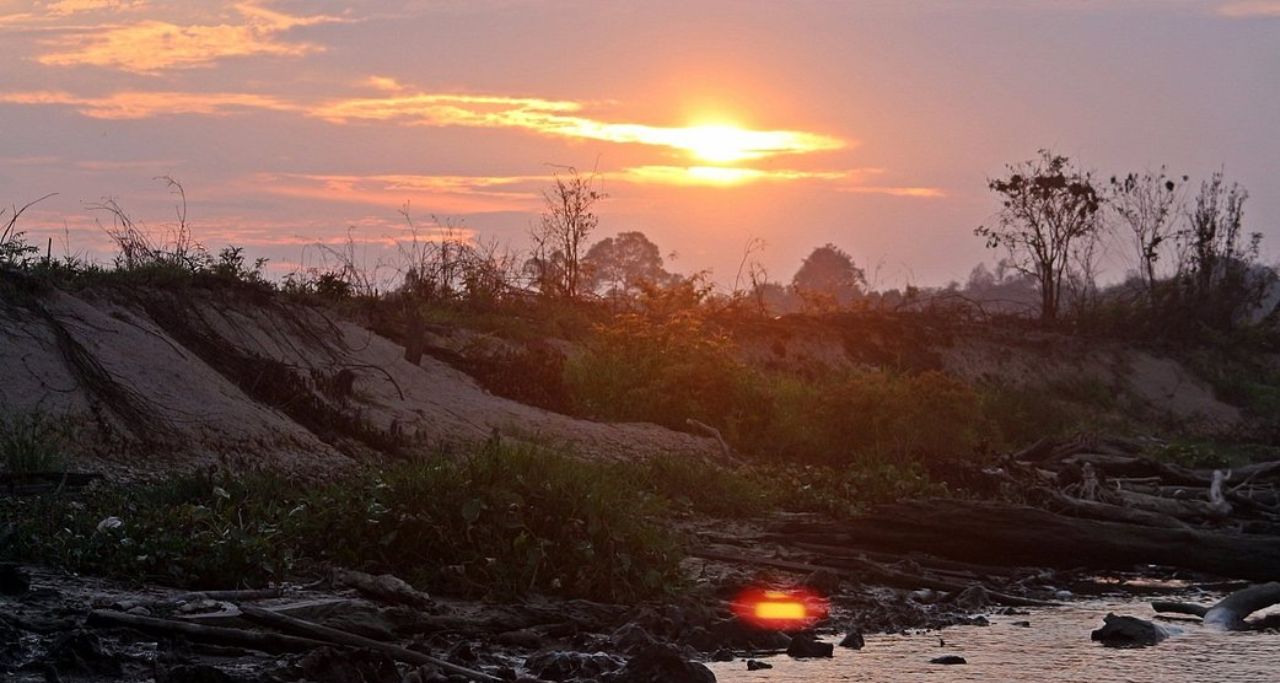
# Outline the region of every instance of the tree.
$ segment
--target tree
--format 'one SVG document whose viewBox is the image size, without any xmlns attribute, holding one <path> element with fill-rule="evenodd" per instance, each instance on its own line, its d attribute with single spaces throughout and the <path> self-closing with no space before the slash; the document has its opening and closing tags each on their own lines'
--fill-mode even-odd
<svg viewBox="0 0 1280 683">
<path fill-rule="evenodd" d="M 792 287 L 795 292 L 811 304 L 825 299 L 834 305 L 846 305 L 861 295 L 866 280 L 864 271 L 856 266 L 849 254 L 833 244 L 828 244 L 815 248 L 804 260 L 800 268 L 793 277 Z"/>
<path fill-rule="evenodd" d="M 1269 269 L 1256 267 L 1262 235 L 1256 232 L 1246 234 L 1243 230 L 1243 205 L 1249 194 L 1237 184 L 1226 185 L 1222 172 L 1218 172 L 1202 184 L 1188 217 L 1188 228 L 1180 237 L 1179 276 L 1200 320 L 1217 329 L 1229 329 L 1238 321 L 1249 316 L 1261 302 L 1275 278 L 1275 273 Z"/>
<path fill-rule="evenodd" d="M 586 275 L 589 289 L 595 291 L 603 290 L 610 295 L 628 295 L 634 293 L 644 283 L 662 285 L 671 280 L 671 274 L 664 269 L 664 262 L 658 247 L 640 231 L 621 232 L 615 237 L 606 238 L 592 245 L 583 258 L 583 269 Z"/>
<path fill-rule="evenodd" d="M 545 208 L 538 223 L 531 228 L 530 235 L 534 245 L 533 254 L 526 265 L 543 293 L 575 300 L 580 296 L 585 279 L 582 267 L 582 249 L 589 236 L 598 225 L 598 217 L 594 210 L 595 204 L 608 196 L 597 187 L 599 177 L 594 174 L 583 176 L 572 166 L 554 174 L 553 185 L 543 193 Z"/>
<path fill-rule="evenodd" d="M 1139 275 L 1147 291 L 1148 299 L 1152 300 L 1157 281 L 1156 268 L 1162 246 L 1177 234 L 1176 228 L 1188 176 L 1183 175 L 1179 181 L 1166 175 L 1165 168 L 1161 167 L 1158 172 L 1130 173 L 1122 178 L 1112 176 L 1109 183 L 1108 202 L 1113 212 L 1128 229 L 1136 252 Z"/>
<path fill-rule="evenodd" d="M 1000 196 L 1002 206 L 995 226 L 979 226 L 974 234 L 986 238 L 988 248 L 1005 248 L 1016 268 L 1035 277 L 1041 297 L 1041 319 L 1046 322 L 1056 321 L 1059 311 L 1064 280 L 1080 243 L 1096 237 L 1102 228 L 1098 216 L 1103 200 L 1094 186 L 1092 175 L 1075 168 L 1067 157 L 1040 150 L 1039 158 L 1008 167 L 1009 177 L 989 180 L 988 187 Z"/>
</svg>

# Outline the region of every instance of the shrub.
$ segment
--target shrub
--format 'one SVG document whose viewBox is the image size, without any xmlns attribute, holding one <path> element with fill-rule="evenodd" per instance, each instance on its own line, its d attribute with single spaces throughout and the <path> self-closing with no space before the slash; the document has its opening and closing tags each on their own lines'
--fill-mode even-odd
<svg viewBox="0 0 1280 683">
<path fill-rule="evenodd" d="M 60 471 L 65 465 L 66 460 L 65 451 L 67 439 L 67 432 L 64 426 L 45 414 L 32 412 L 0 417 L 0 460 L 6 472 L 15 473 L 49 472 Z"/>
<path fill-rule="evenodd" d="M 240 479 L 209 473 L 136 488 L 109 487 L 91 492 L 72 504 L 66 494 L 0 503 L 0 517 L 12 521 L 11 542 L 0 549 L 0 556 L 53 563 L 68 569 L 198 588 L 223 588 L 284 579 L 296 566 L 325 561 L 403 576 L 425 588 L 509 596 L 535 591 L 622 602 L 659 593 L 677 583 L 678 539 L 652 519 L 662 508 L 656 498 L 638 490 L 609 466 L 583 462 L 555 452 L 491 445 L 463 457 L 405 463 L 337 484 L 298 487 L 277 476 L 259 474 Z"/>
</svg>

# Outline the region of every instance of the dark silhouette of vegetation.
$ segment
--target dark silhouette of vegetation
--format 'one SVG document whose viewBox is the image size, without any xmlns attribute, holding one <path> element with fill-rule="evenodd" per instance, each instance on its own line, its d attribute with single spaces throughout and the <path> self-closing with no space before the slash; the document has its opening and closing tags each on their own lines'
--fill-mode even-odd
<svg viewBox="0 0 1280 683">
<path fill-rule="evenodd" d="M 974 233 L 985 238 L 989 248 L 1005 248 L 1015 266 L 1036 278 L 1041 296 L 1040 319 L 1051 323 L 1057 320 L 1061 308 L 1064 285 L 1074 258 L 1084 253 L 1079 250 L 1100 230 L 1101 197 L 1093 182 L 1092 175 L 1075 167 L 1067 157 L 1041 149 L 1038 158 L 1008 167 L 1009 176 L 990 180 L 987 186 L 1000 196 L 1001 207 L 995 226 L 980 226 Z"/>
</svg>

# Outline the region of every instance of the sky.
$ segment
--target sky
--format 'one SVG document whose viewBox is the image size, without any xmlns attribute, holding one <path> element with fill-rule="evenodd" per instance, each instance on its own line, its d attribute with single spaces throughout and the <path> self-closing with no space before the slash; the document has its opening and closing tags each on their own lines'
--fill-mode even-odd
<svg viewBox="0 0 1280 683">
<path fill-rule="evenodd" d="M 1247 189 L 1246 227 L 1264 234 L 1264 261 L 1280 261 L 1280 0 L 725 0 L 620 2 L 561 0 L 296 1 L 0 0 L 0 203 L 17 205 L 56 192 L 29 210 L 20 226 L 40 245 L 53 238 L 53 250 L 106 259 L 110 249 L 93 206 L 112 198 L 156 235 L 173 228 L 176 198 L 161 176 L 183 184 L 194 237 L 213 250 L 230 243 L 267 258 L 275 276 L 317 263 L 324 245 L 354 239 L 367 264 L 389 257 L 408 229 L 400 212 L 406 203 L 421 230 L 461 224 L 461 235 L 524 248 L 551 175 L 566 166 L 596 173 L 609 197 L 599 205 L 599 237 L 639 229 L 675 258 L 668 267 L 686 273 L 704 270 L 731 287 L 748 242 L 765 244 L 754 255 L 775 279 L 787 281 L 812 248 L 830 242 L 848 250 L 878 286 L 937 285 L 965 278 L 975 263 L 996 258 L 972 232 L 998 208 L 985 181 L 1045 147 L 1103 176 L 1160 167 L 1198 179 L 1218 170 Z M 1123 271 L 1123 251 L 1116 245 L 1107 262 L 1112 274 Z"/>
</svg>

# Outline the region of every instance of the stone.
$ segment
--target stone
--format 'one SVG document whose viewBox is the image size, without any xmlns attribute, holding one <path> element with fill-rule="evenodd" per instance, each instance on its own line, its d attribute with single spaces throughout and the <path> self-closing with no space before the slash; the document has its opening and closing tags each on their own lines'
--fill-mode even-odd
<svg viewBox="0 0 1280 683">
<path fill-rule="evenodd" d="M 842 585 L 842 580 L 841 576 L 831 569 L 822 568 L 815 571 L 808 575 L 803 581 L 803 585 L 816 591 L 824 595 L 829 596 L 838 593 Z"/>
<path fill-rule="evenodd" d="M 728 649 L 719 649 L 712 655 L 711 660 L 717 662 L 725 662 L 732 661 L 735 657 L 734 653 Z"/>
<path fill-rule="evenodd" d="M 766 662 L 755 660 L 747 660 L 747 671 L 753 671 L 771 669 L 773 668 L 772 664 Z"/>
<path fill-rule="evenodd" d="M 967 662 L 964 657 L 956 655 L 946 655 L 937 657 L 930 660 L 930 664 L 951 665 L 957 665 L 966 664 Z"/>
<path fill-rule="evenodd" d="M 530 650 L 534 650 L 543 646 L 543 639 L 537 632 L 530 629 L 519 629 L 502 633 L 496 637 L 496 641 L 500 644 Z"/>
<path fill-rule="evenodd" d="M 957 595 L 955 599 L 955 604 L 963 609 L 972 610 L 978 610 L 989 606 L 991 602 L 990 597 L 986 589 L 978 585 L 974 585 L 966 588 Z"/>
<path fill-rule="evenodd" d="M 625 655 L 632 655 L 654 646 L 657 642 L 653 636 L 643 627 L 635 623 L 627 623 L 614 631 L 609 637 L 609 641 L 613 649 Z"/>
<path fill-rule="evenodd" d="M 865 645 L 865 640 L 863 634 L 858 630 L 854 629 L 849 631 L 843 639 L 839 643 L 840 647 L 858 650 L 862 649 Z"/>
<path fill-rule="evenodd" d="M 817 640 L 812 632 L 800 632 L 793 635 L 786 651 L 789 656 L 796 658 L 808 658 L 833 657 L 834 645 Z"/>
<path fill-rule="evenodd" d="M 594 653 L 587 653 L 567 651 L 546 651 L 526 658 L 524 665 L 529 672 L 539 678 L 550 681 L 566 681 L 577 678 L 598 678 L 603 674 L 613 672 L 623 667 L 624 663 L 617 657 L 600 652 Z"/>
<path fill-rule="evenodd" d="M 1155 645 L 1168 637 L 1167 631 L 1150 621 L 1128 616 L 1119 616 L 1109 613 L 1104 618 L 1104 626 L 1091 632 L 1091 640 L 1101 642 L 1104 646 L 1121 648 L 1140 647 Z"/>
<path fill-rule="evenodd" d="M 15 563 L 0 563 L 0 595 L 17 596 L 25 594 L 30 588 L 30 577 L 22 567 Z"/>
<path fill-rule="evenodd" d="M 69 674 L 90 676 L 94 675 L 114 677 L 119 677 L 123 673 L 122 658 L 107 648 L 95 633 L 81 630 L 60 634 L 50 646 L 42 663 L 47 664 L 61 674 Z"/>
<path fill-rule="evenodd" d="M 367 650 L 342 650 L 326 647 L 308 652 L 297 664 L 302 676 L 313 683 L 400 683 L 401 677 L 395 663 L 388 655 Z"/>
<path fill-rule="evenodd" d="M 707 667 L 697 662 L 688 660 L 673 648 L 663 645 L 657 645 L 646 650 L 631 658 L 623 669 L 617 672 L 601 677 L 602 683 L 715 683 L 716 677 Z"/>
<path fill-rule="evenodd" d="M 1030 628 L 1031 626 L 1030 622 L 1024 620 L 1022 621 L 1016 621 L 1011 623 L 1012 626 L 1017 627 L 1026 628 Z"/>
</svg>

